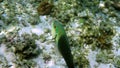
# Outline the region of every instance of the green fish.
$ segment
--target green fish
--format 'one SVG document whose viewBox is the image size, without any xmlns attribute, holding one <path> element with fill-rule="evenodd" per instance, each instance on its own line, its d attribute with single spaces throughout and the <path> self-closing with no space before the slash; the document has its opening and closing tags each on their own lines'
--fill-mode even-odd
<svg viewBox="0 0 120 68">
<path fill-rule="evenodd" d="M 69 41 L 68 43 L 68 38 L 65 31 L 63 26 L 60 22 L 55 20 L 55 21 L 52 22 L 52 35 L 55 40 L 57 48 L 60 53 L 64 59 L 68 67 L 69 68 L 74 68 L 73 57 L 71 53 L 70 46 Z"/>
</svg>

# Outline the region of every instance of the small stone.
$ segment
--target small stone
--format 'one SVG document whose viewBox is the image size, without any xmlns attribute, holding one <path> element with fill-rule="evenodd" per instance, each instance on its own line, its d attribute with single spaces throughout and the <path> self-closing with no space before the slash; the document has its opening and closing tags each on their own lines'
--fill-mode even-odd
<svg viewBox="0 0 120 68">
<path fill-rule="evenodd" d="M 0 0 L 0 2 L 3 2 L 3 0 Z"/>
<path fill-rule="evenodd" d="M 53 7 L 54 6 L 46 1 L 42 1 L 44 2 L 41 2 L 37 9 L 39 15 L 49 15 L 51 12 Z"/>
</svg>

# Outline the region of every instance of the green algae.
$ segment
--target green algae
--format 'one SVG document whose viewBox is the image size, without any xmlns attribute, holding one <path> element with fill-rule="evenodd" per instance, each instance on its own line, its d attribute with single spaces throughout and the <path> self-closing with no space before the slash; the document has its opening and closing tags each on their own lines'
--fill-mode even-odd
<svg viewBox="0 0 120 68">
<path fill-rule="evenodd" d="M 86 60 L 86 57 L 88 54 L 89 49 L 92 49 L 93 51 L 97 51 L 100 49 L 96 57 L 96 61 L 99 63 L 103 63 L 107 64 L 110 63 L 114 64 L 115 67 L 119 67 L 119 57 L 113 58 L 115 57 L 111 51 L 113 48 L 113 41 L 112 43 L 113 38 L 116 34 L 116 31 L 114 27 L 119 26 L 120 15 L 118 9 L 116 9 L 115 3 L 114 1 L 110 1 L 108 0 L 104 1 L 100 1 L 98 0 L 89 2 L 88 0 L 81 1 L 79 0 L 65 0 L 67 1 L 61 0 L 56 1 L 52 3 L 55 5 L 55 6 L 52 13 L 48 15 L 48 19 L 50 16 L 55 18 L 62 22 L 64 24 L 65 24 L 66 29 L 69 39 L 72 49 L 72 51 L 76 65 L 77 67 L 77 65 L 80 67 L 89 68 L 89 62 L 87 58 Z M 9 33 L 9 31 L 6 37 L 6 35 L 0 35 L 0 43 L 6 44 L 7 48 L 8 46 L 8 52 L 9 50 L 12 52 L 21 60 L 17 61 L 22 63 L 18 63 L 18 67 L 24 68 L 25 67 L 32 67 L 29 65 L 36 65 L 30 61 L 29 60 L 29 59 L 34 58 L 40 54 L 39 50 L 35 43 L 35 39 L 40 39 L 40 43 L 41 41 L 43 43 L 48 41 L 47 38 L 49 36 L 45 36 L 50 32 L 49 30 L 45 30 L 45 34 L 43 34 L 38 37 L 38 36 L 34 34 L 30 35 L 28 34 L 24 34 L 20 37 L 17 32 L 13 32 Z M 42 0 L 24 0 L 28 3 L 26 4 L 19 0 L 11 1 L 4 0 L 4 1 L 0 3 L 0 20 L 2 20 L 6 26 L 11 25 L 9 24 L 15 25 L 21 23 L 23 27 L 24 26 L 29 26 L 29 24 L 34 25 L 38 24 L 38 22 L 42 22 L 39 20 L 39 16 L 36 11 L 37 11 L 36 8 Z M 45 53 L 43 56 L 45 61 L 47 61 L 51 59 L 53 57 L 48 54 Z M 77 24 L 75 23 L 79 23 L 78 27 L 74 26 L 71 27 L 71 24 Z M 116 40 L 116 45 L 120 45 L 119 40 Z M 22 19 L 20 20 L 16 17 L 22 17 Z M 104 52 L 104 50 L 110 51 L 111 52 Z M 73 30 L 73 34 L 71 31 L 71 28 Z M 2 16 L 5 14 L 7 17 Z M 100 6 L 101 3 L 104 6 Z M 0 28 L 4 26 L 2 24 Z M 0 29 L 0 32 L 4 30 Z M 8 29 L 4 29 L 5 27 L 2 29 L 6 30 Z M 118 47 L 116 46 L 117 49 L 119 49 Z M 88 49 L 86 48 L 87 46 L 88 48 Z M 16 4 L 16 8 L 15 6 Z"/>
</svg>

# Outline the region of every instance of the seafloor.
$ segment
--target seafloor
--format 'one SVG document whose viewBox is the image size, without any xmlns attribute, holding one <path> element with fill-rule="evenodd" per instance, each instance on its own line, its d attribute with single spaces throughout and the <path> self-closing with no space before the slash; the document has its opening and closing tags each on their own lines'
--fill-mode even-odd
<svg viewBox="0 0 120 68">
<path fill-rule="evenodd" d="M 90 0 L 92 1 L 86 0 L 0 0 L 0 68 L 67 68 L 67 66 L 64 60 L 61 55 L 57 52 L 55 48 L 56 44 L 53 38 L 52 39 L 51 28 L 51 24 L 55 19 L 61 22 L 64 26 L 70 45 L 71 50 L 73 57 L 75 68 L 120 68 L 120 1 L 118 0 Z"/>
</svg>

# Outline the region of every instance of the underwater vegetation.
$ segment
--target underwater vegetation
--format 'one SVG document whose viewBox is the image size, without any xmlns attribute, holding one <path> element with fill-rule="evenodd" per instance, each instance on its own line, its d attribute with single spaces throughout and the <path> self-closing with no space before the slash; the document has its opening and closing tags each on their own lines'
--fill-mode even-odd
<svg viewBox="0 0 120 68">
<path fill-rule="evenodd" d="M 55 6 L 55 11 L 52 13 L 57 15 L 54 17 L 56 18 L 60 21 L 65 25 L 66 29 L 69 39 L 70 45 L 71 43 L 72 51 L 74 56 L 74 60 L 76 62 L 78 62 L 78 66 L 81 66 L 81 61 L 82 58 L 80 57 L 84 57 L 87 59 L 86 57 L 90 50 L 85 48 L 88 47 L 92 49 L 94 51 L 95 49 L 95 51 L 100 49 L 101 50 L 100 54 L 104 49 L 109 51 L 110 50 L 113 48 L 113 44 L 112 40 L 116 33 L 116 30 L 113 28 L 116 26 L 119 16 L 116 16 L 118 11 L 116 11 L 113 6 L 108 6 L 113 8 L 107 8 L 104 3 L 108 2 L 107 1 L 101 2 L 103 1 L 92 1 L 90 2 L 86 0 L 84 1 L 78 1 L 78 0 L 62 2 L 62 0 L 60 1 L 56 1 L 58 2 L 57 5 L 59 6 Z M 84 66 L 88 66 L 89 68 L 89 63 L 85 65 L 82 64 L 84 68 Z M 116 21 L 114 21 L 110 18 L 115 18 Z M 76 54 L 80 53 L 79 56 Z M 80 55 L 82 53 L 84 54 L 81 56 Z M 76 59 L 75 58 L 81 58 L 81 59 Z M 102 55 L 99 56 L 102 57 Z M 86 3 L 88 4 L 83 4 Z M 102 4 L 103 6 L 100 5 Z M 60 8 L 63 7 L 65 8 Z M 104 55 L 103 52 L 102 54 Z M 87 60 L 86 62 L 88 62 Z M 67 18 L 69 19 L 66 19 Z M 84 51 L 81 51 L 82 50 Z M 96 58 L 97 60 L 97 57 Z"/>
<path fill-rule="evenodd" d="M 33 39 L 37 36 L 34 34 L 31 35 L 27 34 L 22 34 L 22 36 L 20 36 L 15 32 L 11 32 L 7 33 L 7 35 L 2 35 L 4 36 L 0 38 L 1 39 L 2 39 L 0 42 L 1 43 L 6 44 L 7 50 L 8 48 L 11 52 L 16 53 L 14 54 L 20 58 L 18 59 L 28 59 L 36 57 L 40 54 L 40 50 L 36 44 L 35 43 L 35 39 Z"/>
<path fill-rule="evenodd" d="M 120 29 L 119 31 L 120 25 L 120 1 L 114 0 L 105 0 L 103 1 L 95 0 L 90 1 L 88 0 L 39 0 L 0 0 L 0 67 L 3 68 L 9 67 L 22 68 L 63 68 L 67 67 L 67 66 L 62 57 L 58 55 L 54 54 L 56 53 L 55 46 L 55 42 L 51 37 L 51 21 L 54 21 L 53 17 L 54 18 L 63 24 L 66 34 L 68 38 L 69 45 L 71 49 L 71 53 L 73 57 L 73 60 L 75 67 L 89 68 L 91 67 L 96 68 L 100 68 L 101 63 L 102 64 L 107 65 L 112 65 L 113 67 L 119 68 L 120 66 L 120 52 L 119 54 L 120 48 Z M 14 27 L 18 27 L 11 31 L 9 30 Z M 10 60 L 7 56 L 14 57 Z M 27 27 L 30 30 L 26 30 Z M 21 32 L 23 33 L 21 35 L 20 32 Z M 22 32 L 22 30 L 26 31 Z M 92 53 L 95 52 L 96 54 Z M 96 63 L 91 63 L 94 62 Z"/>
<path fill-rule="evenodd" d="M 105 4 L 107 7 L 112 6 L 117 10 L 119 11 L 120 9 L 120 2 L 116 0 L 114 1 L 107 1 Z"/>
</svg>

